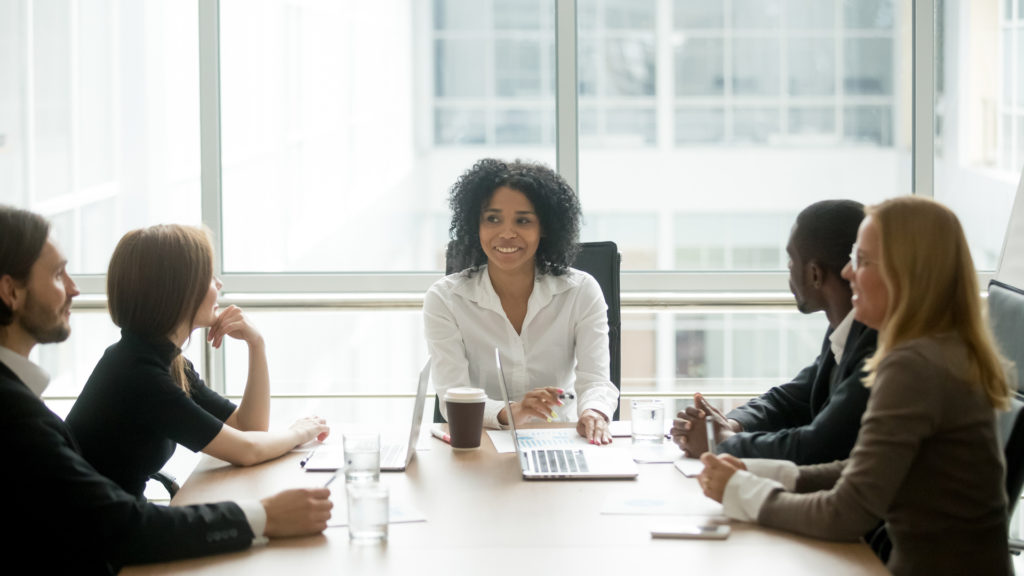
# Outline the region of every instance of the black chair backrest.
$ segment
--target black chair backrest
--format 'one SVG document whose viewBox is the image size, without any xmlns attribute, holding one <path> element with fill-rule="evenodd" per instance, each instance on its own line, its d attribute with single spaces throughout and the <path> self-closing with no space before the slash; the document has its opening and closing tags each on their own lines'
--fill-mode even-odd
<svg viewBox="0 0 1024 576">
<path fill-rule="evenodd" d="M 608 309 L 610 364 L 610 380 L 621 392 L 621 358 L 620 271 L 621 257 L 615 243 L 610 241 L 602 242 L 587 242 L 579 244 L 581 249 L 572 267 L 592 275 L 601 287 Z M 452 244 L 448 243 L 446 254 L 446 274 L 451 274 L 460 270 L 459 265 L 451 256 Z M 439 407 L 439 400 L 435 394 L 434 423 L 445 423 Z M 618 420 L 621 414 L 618 406 L 612 416 L 612 420 Z"/>
<path fill-rule="evenodd" d="M 1018 396 L 1011 400 L 1012 404 L 1010 410 L 1004 413 L 999 413 L 998 422 L 1001 441 L 1003 445 L 1006 464 L 1006 489 L 1008 497 L 1008 516 L 1012 514 L 1020 498 L 1021 491 L 1024 486 L 1024 418 L 1020 417 L 1024 409 L 1024 402 Z"/>
<path fill-rule="evenodd" d="M 990 324 L 997 343 L 1002 354 L 1015 364 L 1010 377 L 1016 377 L 1017 392 L 1009 411 L 999 414 L 998 423 L 1001 441 L 1003 445 L 1006 462 L 1006 488 L 1009 501 L 1009 512 L 1012 513 L 1024 487 L 1024 418 L 1020 417 L 1024 409 L 1024 398 L 1021 387 L 1024 382 L 1024 291 L 993 279 L 989 284 L 988 301 Z"/>
<path fill-rule="evenodd" d="M 610 362 L 610 379 L 621 394 L 621 321 L 620 274 L 621 256 L 615 243 L 610 241 L 581 243 L 581 249 L 572 267 L 586 272 L 596 279 L 602 290 L 608 310 Z M 612 417 L 613 420 L 619 420 L 621 410 L 617 407 Z"/>
<path fill-rule="evenodd" d="M 1024 393 L 1024 290 L 1006 284 L 992 279 L 989 284 L 988 297 L 989 317 L 992 330 L 1001 352 L 1006 358 L 1015 363 L 1016 384 L 1018 394 Z"/>
</svg>

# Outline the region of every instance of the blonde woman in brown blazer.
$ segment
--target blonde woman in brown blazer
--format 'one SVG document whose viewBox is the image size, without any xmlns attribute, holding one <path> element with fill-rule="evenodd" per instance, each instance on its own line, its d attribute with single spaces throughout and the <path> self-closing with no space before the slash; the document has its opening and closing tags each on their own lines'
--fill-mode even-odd
<svg viewBox="0 0 1024 576">
<path fill-rule="evenodd" d="M 1007 504 L 1004 486 L 1004 463 L 995 426 L 996 409 L 1006 409 L 1010 395 L 1001 360 L 983 318 L 975 270 L 963 231 L 953 211 L 936 202 L 918 197 L 900 197 L 868 208 L 843 277 L 851 282 L 856 320 L 879 330 L 878 349 L 865 367 L 871 393 L 856 444 L 848 460 L 812 466 L 704 455 L 705 471 L 699 478 L 706 495 L 723 503 L 727 516 L 825 539 L 855 540 L 884 518 L 894 546 L 887 567 L 895 574 L 1012 574 L 1007 545 Z"/>
</svg>

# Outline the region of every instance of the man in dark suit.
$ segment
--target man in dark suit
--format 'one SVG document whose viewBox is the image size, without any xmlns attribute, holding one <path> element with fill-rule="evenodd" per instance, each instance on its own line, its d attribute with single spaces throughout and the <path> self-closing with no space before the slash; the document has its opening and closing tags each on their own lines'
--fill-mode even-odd
<svg viewBox="0 0 1024 576">
<path fill-rule="evenodd" d="M 672 437 L 688 456 L 697 457 L 708 450 L 707 423 L 710 418 L 715 437 L 714 452 L 741 457 L 791 460 L 800 465 L 826 462 L 847 458 L 855 442 L 868 397 L 868 390 L 862 384 L 864 361 L 875 352 L 877 333 L 853 319 L 850 286 L 839 274 L 848 260 L 864 212 L 861 204 L 847 200 L 829 200 L 812 204 L 798 215 L 786 247 L 789 258 L 790 288 L 802 313 L 824 311 L 829 323 L 819 356 L 790 382 L 776 387 L 725 415 L 715 408 L 699 393 L 695 395 L 695 405 L 680 411 L 673 423 Z"/>
<path fill-rule="evenodd" d="M 36 344 L 64 341 L 69 335 L 70 302 L 79 292 L 65 269 L 66 260 L 49 238 L 49 225 L 42 217 L 26 211 L 0 206 L 0 435 L 6 467 L 0 478 L 0 493 L 4 498 L 4 516 L 7 526 L 4 549 L 12 552 L 7 562 L 20 557 L 32 572 L 66 574 L 115 573 L 125 564 L 163 561 L 244 549 L 267 538 L 313 534 L 325 530 L 331 507 L 328 489 L 289 490 L 259 501 L 171 507 L 149 504 L 121 490 L 118 485 L 96 472 L 81 456 L 68 428 L 39 398 L 48 383 L 48 375 L 27 358 Z"/>
</svg>

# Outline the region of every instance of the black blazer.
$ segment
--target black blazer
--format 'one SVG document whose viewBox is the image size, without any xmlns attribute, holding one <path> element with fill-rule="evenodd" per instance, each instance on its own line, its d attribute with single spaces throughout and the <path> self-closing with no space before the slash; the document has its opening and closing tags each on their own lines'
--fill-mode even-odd
<svg viewBox="0 0 1024 576">
<path fill-rule="evenodd" d="M 719 444 L 717 451 L 740 457 L 783 459 L 803 465 L 846 459 L 855 443 L 870 391 L 862 385 L 864 361 L 876 351 L 877 332 L 858 322 L 854 321 L 846 341 L 843 356 L 835 379 L 829 379 L 836 364 L 829 340 L 832 329 L 826 332 L 821 352 L 813 364 L 801 370 L 791 382 L 773 388 L 761 396 L 730 412 L 727 416 L 741 423 L 744 431 Z"/>
<path fill-rule="evenodd" d="M 137 499 L 97 472 L 82 458 L 66 425 L 4 364 L 0 362 L 0 436 L 5 464 L 0 483 L 7 534 L 4 538 L 4 548 L 12 553 L 10 559 L 21 556 L 36 573 L 71 574 L 116 573 L 123 564 L 158 562 L 243 549 L 251 545 L 253 534 L 240 508 L 233 503 L 177 507 L 158 506 Z"/>
</svg>

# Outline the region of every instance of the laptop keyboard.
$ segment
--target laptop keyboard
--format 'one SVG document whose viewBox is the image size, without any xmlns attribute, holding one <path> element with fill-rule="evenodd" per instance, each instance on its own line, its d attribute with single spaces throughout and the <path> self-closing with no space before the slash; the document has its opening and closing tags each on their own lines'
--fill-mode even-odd
<svg viewBox="0 0 1024 576">
<path fill-rule="evenodd" d="M 533 471 L 543 473 L 568 473 L 589 472 L 584 451 L 577 449 L 554 449 L 540 450 L 536 449 L 531 451 Z"/>
</svg>

